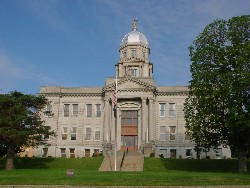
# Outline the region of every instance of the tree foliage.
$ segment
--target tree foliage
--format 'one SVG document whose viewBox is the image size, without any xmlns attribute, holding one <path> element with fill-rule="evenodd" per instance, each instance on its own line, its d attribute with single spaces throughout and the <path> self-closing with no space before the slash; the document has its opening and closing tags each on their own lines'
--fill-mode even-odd
<svg viewBox="0 0 250 188">
<path fill-rule="evenodd" d="M 191 60 L 191 71 L 192 77 L 189 88 L 190 90 L 189 95 L 185 103 L 185 119 L 187 124 L 187 128 L 191 131 L 192 138 L 197 143 L 197 147 L 208 149 L 212 147 L 217 147 L 221 145 L 233 147 L 237 151 L 239 159 L 239 170 L 243 172 L 247 171 L 245 163 L 245 153 L 250 149 L 250 15 L 245 15 L 232 18 L 228 20 L 217 20 L 205 27 L 204 31 L 200 34 L 189 48 Z"/>
<path fill-rule="evenodd" d="M 16 91 L 5 94 L 0 94 L 0 137 L 1 153 L 6 155 L 7 158 L 6 167 L 7 170 L 11 170 L 14 168 L 13 161 L 14 154 L 21 151 L 21 148 L 30 146 L 34 147 L 41 144 L 46 144 L 43 139 L 43 135 L 53 135 L 54 131 L 50 131 L 48 127 L 44 126 L 43 122 L 40 118 L 40 114 L 45 106 L 48 102 L 46 98 L 43 96 L 26 95 Z"/>
</svg>

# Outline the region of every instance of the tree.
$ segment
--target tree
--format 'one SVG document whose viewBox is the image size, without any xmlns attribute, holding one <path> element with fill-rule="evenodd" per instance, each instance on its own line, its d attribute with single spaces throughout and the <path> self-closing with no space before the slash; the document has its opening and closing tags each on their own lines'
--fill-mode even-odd
<svg viewBox="0 0 250 188">
<path fill-rule="evenodd" d="M 48 127 L 44 126 L 44 122 L 40 118 L 41 113 L 45 106 L 48 102 L 46 98 L 43 96 L 26 95 L 16 91 L 5 94 L 0 94 L 0 137 L 1 153 L 6 155 L 6 170 L 10 170 L 14 169 L 14 165 L 13 160 L 16 153 L 21 151 L 23 147 L 31 146 L 34 147 L 41 144 L 47 144 L 43 140 L 43 135 L 54 135 L 54 132 L 49 129 Z"/>
<path fill-rule="evenodd" d="M 244 15 L 242 16 L 234 17 L 228 20 L 217 20 L 205 27 L 204 31 L 200 34 L 189 48 L 191 61 L 191 70 L 192 78 L 190 82 L 188 98 L 186 100 L 184 109 L 187 126 L 191 133 L 192 139 L 201 147 L 205 149 L 221 146 L 228 146 L 235 149 L 238 154 L 240 172 L 247 172 L 245 157 L 250 148 L 250 15 Z"/>
</svg>

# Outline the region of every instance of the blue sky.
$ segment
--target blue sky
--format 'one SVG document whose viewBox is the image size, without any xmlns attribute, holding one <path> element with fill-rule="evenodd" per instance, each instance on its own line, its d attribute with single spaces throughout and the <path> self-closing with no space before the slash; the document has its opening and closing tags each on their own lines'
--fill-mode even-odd
<svg viewBox="0 0 250 188">
<path fill-rule="evenodd" d="M 40 86 L 53 86 L 76 87 L 84 86 L 91 87 L 104 87 L 105 78 L 115 76 L 115 65 L 119 59 L 119 46 L 124 35 L 131 31 L 133 20 L 138 17 L 137 29 L 146 36 L 149 42 L 151 52 L 149 61 L 154 64 L 154 76 L 157 86 L 187 85 L 191 78 L 189 68 L 190 63 L 188 47 L 209 23 L 218 18 L 227 19 L 238 15 L 250 14 L 250 0 L 139 0 L 135 1 L 129 0 L 124 1 L 120 0 L 0 0 L 0 94 L 15 90 L 28 94 L 35 94 L 39 92 Z"/>
</svg>

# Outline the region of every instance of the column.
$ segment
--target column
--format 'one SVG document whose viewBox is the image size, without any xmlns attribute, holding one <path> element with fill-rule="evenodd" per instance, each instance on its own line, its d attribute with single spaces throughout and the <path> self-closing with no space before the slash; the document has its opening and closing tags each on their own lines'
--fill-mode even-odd
<svg viewBox="0 0 250 188">
<path fill-rule="evenodd" d="M 154 132 L 153 128 L 154 130 L 153 119 L 153 100 L 151 97 L 149 100 L 149 106 L 148 121 L 148 137 L 149 141 L 148 139 L 149 142 L 153 140 L 153 130 Z"/>
<path fill-rule="evenodd" d="M 146 98 L 142 98 L 141 101 L 142 99 L 142 104 L 141 119 L 142 117 L 141 124 L 141 133 L 142 143 L 145 143 L 146 141 L 146 139 L 147 135 L 146 137 L 147 131 L 147 112 L 146 108 L 147 108 L 146 102 Z"/>
<path fill-rule="evenodd" d="M 110 110 L 109 100 L 107 99 L 105 99 L 104 108 L 105 109 L 104 114 L 104 136 L 103 140 L 108 142 L 110 138 L 110 133 L 109 135 L 110 131 L 110 113 L 108 112 L 110 112 L 109 108 Z"/>
</svg>

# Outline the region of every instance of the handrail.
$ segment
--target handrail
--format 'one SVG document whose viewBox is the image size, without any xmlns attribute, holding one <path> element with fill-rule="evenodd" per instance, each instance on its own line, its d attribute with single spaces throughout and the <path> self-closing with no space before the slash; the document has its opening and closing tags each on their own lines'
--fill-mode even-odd
<svg viewBox="0 0 250 188">
<path fill-rule="evenodd" d="M 123 155 L 120 166 L 120 171 L 121 171 L 123 164 L 126 153 L 125 150 L 123 154 Z"/>
</svg>

